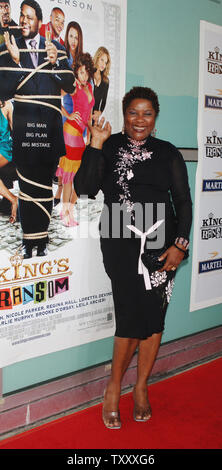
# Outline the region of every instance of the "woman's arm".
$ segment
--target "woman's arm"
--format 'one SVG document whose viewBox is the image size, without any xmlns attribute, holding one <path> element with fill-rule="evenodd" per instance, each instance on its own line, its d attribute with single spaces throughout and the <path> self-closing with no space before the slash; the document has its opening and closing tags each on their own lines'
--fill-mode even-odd
<svg viewBox="0 0 222 470">
<path fill-rule="evenodd" d="M 67 58 L 65 58 L 66 52 L 65 48 L 58 42 L 53 40 L 52 42 L 52 46 L 51 47 L 53 46 L 57 48 L 57 50 L 64 52 L 64 58 L 61 58 L 62 54 L 58 56 L 60 60 L 57 61 L 53 66 L 55 73 L 51 75 L 52 79 L 57 82 L 58 86 L 67 93 L 72 94 L 75 88 L 75 79 L 73 71 L 69 65 L 68 62 Z M 66 71 L 66 73 L 62 72 Z"/>
<path fill-rule="evenodd" d="M 176 237 L 180 237 L 189 240 L 189 236 L 191 227 L 192 219 L 192 202 L 190 192 L 190 186 L 189 188 L 187 169 L 183 158 L 180 152 L 176 148 L 170 165 L 171 177 L 171 188 L 170 188 L 172 199 L 176 214 L 177 222 L 177 230 Z"/>
<path fill-rule="evenodd" d="M 180 240 L 170 247 L 169 247 L 161 258 L 161 260 L 166 259 L 166 261 L 163 267 L 160 271 L 166 270 L 170 270 L 174 267 L 178 267 L 180 263 L 184 258 L 186 250 L 186 242 L 189 243 L 189 236 L 192 220 L 192 204 L 186 166 L 182 156 L 178 150 L 173 148 L 173 152 L 170 159 L 171 188 L 170 189 L 177 220 L 176 240 L 178 237 Z M 185 246 L 182 241 L 184 239 Z"/>
<path fill-rule="evenodd" d="M 75 121 L 80 124 L 81 124 L 82 120 L 80 113 L 78 111 L 72 112 L 70 115 L 67 111 L 63 105 L 62 104 L 61 108 L 63 116 L 70 120 Z"/>
<path fill-rule="evenodd" d="M 64 106 L 62 104 L 61 109 L 62 113 L 64 117 L 69 118 L 69 114 L 66 110 Z"/>
<path fill-rule="evenodd" d="M 12 120 L 13 110 L 13 106 L 11 102 L 12 101 L 6 101 L 4 104 L 3 108 L 2 106 L 2 112 L 4 116 L 7 120 L 11 131 L 12 129 Z"/>
<path fill-rule="evenodd" d="M 13 124 L 13 106 L 11 102 L 9 100 L 7 103 L 7 117 L 9 124 L 10 129 L 12 132 Z"/>
<path fill-rule="evenodd" d="M 90 139 L 91 133 L 89 127 L 89 125 L 92 125 L 92 111 L 90 114 L 89 122 L 88 120 L 87 133 L 87 141 L 86 145 L 89 145 L 90 143 Z"/>
</svg>

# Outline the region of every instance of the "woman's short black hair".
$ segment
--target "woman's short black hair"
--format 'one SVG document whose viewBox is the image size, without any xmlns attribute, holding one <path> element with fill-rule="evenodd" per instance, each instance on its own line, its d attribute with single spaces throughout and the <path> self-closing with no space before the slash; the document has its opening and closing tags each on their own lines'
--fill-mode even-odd
<svg viewBox="0 0 222 470">
<path fill-rule="evenodd" d="M 43 19 L 42 9 L 41 8 L 39 4 L 34 0 L 24 0 L 21 5 L 20 8 L 21 10 L 23 6 L 26 5 L 34 9 L 37 17 L 38 21 L 42 21 Z"/>
<path fill-rule="evenodd" d="M 123 116 L 124 114 L 125 116 L 126 111 L 132 100 L 137 99 L 145 99 L 149 101 L 151 101 L 154 111 L 155 109 L 156 116 L 156 118 L 159 112 L 159 103 L 157 94 L 150 88 L 146 87 L 135 86 L 137 87 L 133 87 L 130 91 L 126 93 L 122 101 Z"/>
</svg>

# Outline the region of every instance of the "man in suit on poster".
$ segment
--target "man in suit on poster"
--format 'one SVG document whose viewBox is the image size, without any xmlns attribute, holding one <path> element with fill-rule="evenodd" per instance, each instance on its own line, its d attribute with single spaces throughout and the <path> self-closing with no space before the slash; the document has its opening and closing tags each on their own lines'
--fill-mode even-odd
<svg viewBox="0 0 222 470">
<path fill-rule="evenodd" d="M 20 37 L 21 35 L 21 31 L 17 24 L 15 22 L 11 17 L 11 9 L 10 0 L 3 0 L 5 1 L 0 1 L 0 44 L 4 43 L 4 32 L 8 31 L 16 37 Z"/>
<path fill-rule="evenodd" d="M 61 89 L 71 94 L 74 90 L 74 75 L 68 64 L 65 49 L 57 42 L 47 40 L 39 35 L 39 30 L 42 24 L 42 9 L 35 0 L 23 0 L 20 9 L 20 22 L 22 37 L 15 40 L 14 36 L 10 38 L 9 33 L 5 33 L 5 45 L 0 48 L 0 99 L 4 100 L 14 98 L 13 131 L 13 158 L 18 172 L 20 192 L 19 212 L 23 233 L 23 255 L 26 259 L 31 257 L 33 248 L 37 246 L 37 256 L 42 256 L 47 253 L 48 229 L 53 202 L 52 185 L 53 176 L 60 157 L 66 154 L 63 135 L 61 108 Z"/>
<path fill-rule="evenodd" d="M 42 24 L 42 25 L 39 32 L 44 37 L 46 37 L 47 32 L 50 32 L 51 35 L 51 39 L 53 39 L 59 42 L 60 42 L 60 44 L 64 45 L 64 42 L 61 37 L 61 34 L 64 28 L 65 20 L 65 15 L 63 11 L 59 8 L 58 7 L 54 7 L 51 12 L 50 19 L 50 21 L 46 24 Z"/>
<path fill-rule="evenodd" d="M 2 1 L 0 0 L 0 45 L 5 43 L 5 39 L 4 38 L 4 34 L 7 30 L 11 36 L 13 34 L 15 38 L 20 37 L 21 35 L 21 28 L 17 24 L 11 17 L 11 9 L 10 0 L 6 0 Z M 0 166 L 0 178 L 4 184 L 8 188 L 13 188 L 13 181 L 17 180 L 17 176 L 13 162 L 10 161 L 7 165 Z M 9 216 L 11 212 L 11 205 L 8 199 L 4 197 L 0 201 L 0 212 Z"/>
</svg>

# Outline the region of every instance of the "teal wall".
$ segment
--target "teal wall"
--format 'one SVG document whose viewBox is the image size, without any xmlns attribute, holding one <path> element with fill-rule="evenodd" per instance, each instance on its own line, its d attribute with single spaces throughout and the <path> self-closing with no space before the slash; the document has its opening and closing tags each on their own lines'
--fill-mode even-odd
<svg viewBox="0 0 222 470">
<path fill-rule="evenodd" d="M 160 115 L 157 125 L 158 132 L 157 136 L 170 141 L 179 148 L 197 148 L 197 107 L 198 85 L 199 53 L 199 24 L 202 19 L 222 26 L 222 4 L 215 3 L 210 0 L 128 0 L 128 26 L 127 49 L 127 77 L 126 86 L 127 90 L 135 85 L 149 86 L 158 93 L 160 104 Z"/>
<path fill-rule="evenodd" d="M 135 85 L 143 85 L 152 87 L 158 94 L 160 102 L 160 116 L 157 123 L 157 137 L 169 140 L 177 146 L 185 148 L 196 148 L 197 120 L 198 69 L 199 39 L 199 23 L 200 19 L 222 25 L 222 5 L 206 0 L 128 0 L 127 63 L 126 90 Z M 7 393 L 77 371 L 110 360 L 112 355 L 113 338 L 110 338 L 22 362 L 6 367 L 3 371 L 3 393 Z M 163 336 L 163 342 L 165 342 L 220 325 L 222 309 L 221 304 L 194 312 L 189 312 L 190 287 L 192 266 L 190 257 L 178 271 L 173 296 L 167 312 L 166 330 Z M 187 165 L 192 197 L 194 201 L 196 163 L 190 161 Z"/>
</svg>

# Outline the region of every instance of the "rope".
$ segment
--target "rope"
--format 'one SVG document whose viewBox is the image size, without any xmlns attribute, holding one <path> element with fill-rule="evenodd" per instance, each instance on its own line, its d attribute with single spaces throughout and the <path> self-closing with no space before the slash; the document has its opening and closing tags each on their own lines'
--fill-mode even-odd
<svg viewBox="0 0 222 470">
<path fill-rule="evenodd" d="M 46 210 L 44 206 L 38 202 L 38 199 L 35 199 L 28 195 L 20 191 L 19 195 L 19 199 L 23 200 L 27 202 L 32 202 L 34 203 L 44 211 L 48 217 L 50 221 L 51 217 L 50 213 Z M 51 198 L 43 199 L 41 200 L 44 201 L 49 201 L 54 199 L 52 196 Z"/>
<path fill-rule="evenodd" d="M 61 101 L 62 97 L 61 96 L 53 95 L 16 95 L 18 94 L 14 95 L 14 101 L 25 103 L 38 104 L 42 105 L 43 106 L 49 107 L 57 111 L 62 115 L 63 115 L 61 109 L 54 105 L 53 105 L 50 103 L 39 101 L 36 99 L 57 99 Z"/>
<path fill-rule="evenodd" d="M 35 74 L 39 72 L 45 67 L 51 63 L 49 62 L 51 61 L 47 60 L 34 69 L 27 69 L 32 71 L 31 72 L 19 85 L 18 84 L 17 91 L 24 86 L 25 83 L 32 78 Z M 18 70 L 21 72 L 21 68 L 20 67 L 16 68 L 12 67 L 0 67 L 0 70 L 9 70 L 18 71 Z M 62 57 L 58 58 L 59 61 L 63 60 L 67 58 L 67 55 L 64 55 Z M 46 73 L 50 72 L 57 73 L 58 73 L 58 70 L 48 71 L 47 69 Z M 63 72 L 69 73 L 74 73 L 70 70 L 66 70 L 62 72 L 65 73 Z M 22 51 L 30 53 L 30 50 L 26 49 L 24 50 L 20 50 L 22 53 Z M 0 53 L 0 55 L 6 52 L 7 51 L 3 51 L 3 53 Z M 63 53 L 64 54 L 64 51 L 60 51 Z M 24 72 L 25 70 L 26 69 L 22 69 Z M 40 50 L 35 50 L 38 51 Z M 60 69 L 59 72 L 60 74 Z"/>
<path fill-rule="evenodd" d="M 34 98 L 41 99 L 57 99 L 61 100 L 62 98 L 61 96 L 55 95 L 14 95 L 14 98 L 19 99 L 24 99 L 25 101 L 26 97 L 28 99 L 36 99 Z"/>
<path fill-rule="evenodd" d="M 31 79 L 34 74 L 39 70 L 40 70 L 50 63 L 51 62 L 47 61 L 46 62 L 41 64 L 35 69 L 33 69 L 31 73 L 18 85 L 17 90 L 18 91 L 27 81 Z"/>
<path fill-rule="evenodd" d="M 54 199 L 53 197 L 47 198 L 33 198 L 30 196 L 20 191 L 19 195 L 19 199 L 23 200 L 27 202 L 32 202 L 42 209 L 48 217 L 50 221 L 51 217 L 50 213 L 47 210 L 39 201 L 44 202 L 48 201 L 52 201 Z M 52 190 L 53 188 L 50 186 L 43 185 L 41 184 L 28 179 L 21 175 L 19 171 L 17 169 L 17 173 L 19 177 L 19 178 L 28 183 L 34 186 L 40 187 L 44 189 Z"/>
<path fill-rule="evenodd" d="M 19 102 L 34 104 L 37 104 L 51 108 L 57 111 L 62 115 L 63 115 L 61 109 L 56 107 L 56 106 L 49 103 L 44 102 L 36 100 L 24 99 L 17 99 L 19 98 L 13 100 Z"/>
<path fill-rule="evenodd" d="M 48 232 L 43 232 L 39 233 L 25 234 L 23 234 L 23 239 L 30 240 L 42 239 L 48 236 Z"/>
<path fill-rule="evenodd" d="M 50 186 L 43 185 L 39 183 L 33 181 L 26 178 L 22 175 L 20 173 L 18 170 L 16 170 L 19 177 L 21 179 L 26 182 L 38 187 L 40 187 L 44 189 L 47 189 L 52 190 L 53 188 L 54 187 Z"/>
<path fill-rule="evenodd" d="M 69 70 L 59 70 L 54 69 L 52 70 L 38 70 L 37 73 L 55 74 L 57 74 L 59 71 L 59 74 L 63 74 L 68 73 L 73 75 L 73 71 Z M 31 72 L 34 70 L 31 68 L 23 68 L 17 67 L 19 68 L 13 67 L 7 67 L 4 66 L 0 67 L 0 70 L 9 71 L 20 71 L 21 73 L 21 69 L 24 72 Z"/>
<path fill-rule="evenodd" d="M 47 198 L 32 198 L 32 200 L 36 202 L 36 201 L 41 202 L 39 201 L 44 202 L 50 201 L 54 199 L 54 197 L 51 197 Z M 31 200 L 31 196 L 28 195 L 20 191 L 19 194 L 21 197 L 19 198 L 25 201 L 29 201 L 30 198 Z"/>
<path fill-rule="evenodd" d="M 47 60 L 45 62 L 41 64 L 30 73 L 18 86 L 17 88 L 17 92 L 26 82 L 27 84 L 27 81 L 31 79 L 35 74 L 36 73 L 40 70 L 44 68 L 47 65 L 51 63 L 49 62 L 51 61 Z M 58 59 L 58 60 L 62 60 L 64 58 L 68 56 L 64 56 L 64 57 Z"/>
<path fill-rule="evenodd" d="M 31 51 L 31 49 L 27 49 L 29 48 L 25 49 L 19 49 L 19 52 L 26 53 L 30 53 Z M 61 50 L 57 49 L 57 53 L 60 54 L 65 54 L 64 57 L 65 58 L 67 58 L 67 55 L 65 51 L 63 50 Z M 9 51 L 7 49 L 5 50 L 1 52 L 0 51 L 0 56 L 4 55 L 8 53 L 9 55 Z M 35 49 L 32 51 L 37 52 L 46 52 L 46 49 Z"/>
</svg>

